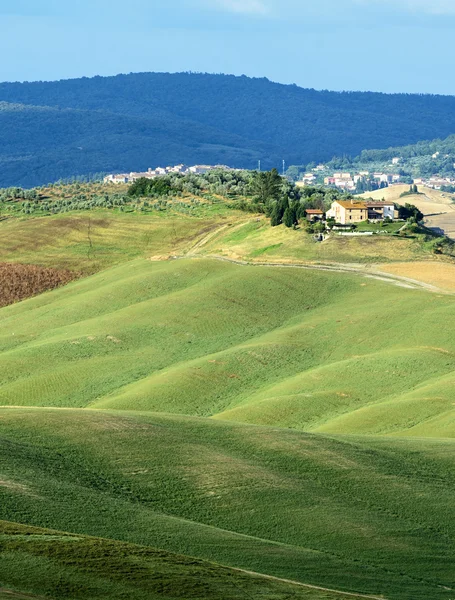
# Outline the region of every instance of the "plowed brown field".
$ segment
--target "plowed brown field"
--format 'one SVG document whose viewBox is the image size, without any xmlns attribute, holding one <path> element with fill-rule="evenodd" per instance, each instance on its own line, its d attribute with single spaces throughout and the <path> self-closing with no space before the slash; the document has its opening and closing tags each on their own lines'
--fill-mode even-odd
<svg viewBox="0 0 455 600">
<path fill-rule="evenodd" d="M 66 284 L 79 277 L 79 274 L 72 271 L 41 267 L 34 265 L 7 263 L 0 263 L 0 307 L 6 306 L 25 299 Z"/>
</svg>

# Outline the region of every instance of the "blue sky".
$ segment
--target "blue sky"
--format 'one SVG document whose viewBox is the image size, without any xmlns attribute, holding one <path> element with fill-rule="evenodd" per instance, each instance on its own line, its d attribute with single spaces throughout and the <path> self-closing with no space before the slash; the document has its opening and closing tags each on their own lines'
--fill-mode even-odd
<svg viewBox="0 0 455 600">
<path fill-rule="evenodd" d="M 2 22 L 0 81 L 44 80 L 145 71 L 186 71 L 221 72 L 270 78 L 275 81 L 319 89 L 418 92 L 455 94 L 454 60 L 455 0 L 127 0 L 76 0 L 0 0 L 0 17 Z"/>
</svg>

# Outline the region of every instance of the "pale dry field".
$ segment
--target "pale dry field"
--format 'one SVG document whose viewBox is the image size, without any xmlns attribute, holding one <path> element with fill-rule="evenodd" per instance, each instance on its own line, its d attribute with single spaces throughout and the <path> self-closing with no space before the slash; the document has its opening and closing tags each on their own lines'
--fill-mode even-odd
<svg viewBox="0 0 455 600">
<path fill-rule="evenodd" d="M 400 198 L 400 194 L 409 190 L 409 184 L 393 186 L 373 192 L 369 192 L 362 195 L 366 198 L 372 198 L 376 200 L 390 200 L 402 204 L 407 203 L 415 205 L 425 216 L 424 222 L 427 227 L 440 230 L 446 234 L 450 238 L 455 239 L 455 205 L 452 201 L 452 195 L 429 188 L 423 186 L 419 186 L 419 190 L 422 194 L 412 195 Z"/>
<path fill-rule="evenodd" d="M 455 292 L 455 264 L 440 262 L 422 262 L 399 263 L 380 265 L 378 268 L 379 270 L 389 274 L 407 277 L 433 285 L 450 292 Z"/>
</svg>

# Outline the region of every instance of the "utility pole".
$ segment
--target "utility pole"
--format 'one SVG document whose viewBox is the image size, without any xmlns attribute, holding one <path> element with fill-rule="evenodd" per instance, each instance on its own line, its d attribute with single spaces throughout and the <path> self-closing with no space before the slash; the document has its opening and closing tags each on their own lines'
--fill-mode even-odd
<svg viewBox="0 0 455 600">
<path fill-rule="evenodd" d="M 261 160 L 259 160 L 258 163 L 258 171 L 261 172 Z"/>
<path fill-rule="evenodd" d="M 285 161 L 283 158 L 283 178 L 285 175 L 285 169 L 286 171 L 285 166 Z"/>
</svg>

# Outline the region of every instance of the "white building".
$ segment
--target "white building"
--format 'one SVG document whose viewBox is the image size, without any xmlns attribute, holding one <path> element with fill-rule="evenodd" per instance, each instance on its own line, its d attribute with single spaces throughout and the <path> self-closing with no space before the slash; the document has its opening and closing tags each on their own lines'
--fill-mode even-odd
<svg viewBox="0 0 455 600">
<path fill-rule="evenodd" d="M 303 176 L 302 180 L 304 183 L 309 184 L 314 183 L 316 180 L 316 176 L 312 173 L 307 173 Z"/>
<path fill-rule="evenodd" d="M 368 208 L 368 220 L 382 220 L 388 218 L 392 220 L 395 218 L 395 206 L 393 202 L 387 201 L 381 201 L 377 202 L 367 201 L 366 204 Z"/>
<path fill-rule="evenodd" d="M 168 172 L 174 173 L 178 173 L 183 174 L 188 172 L 188 168 L 186 165 L 182 164 L 171 167 L 169 167 L 167 168 Z"/>
<path fill-rule="evenodd" d="M 129 175 L 125 174 L 118 174 L 116 175 L 109 175 L 105 177 L 104 178 L 104 183 L 119 184 L 125 184 L 129 182 L 130 180 Z"/>
<path fill-rule="evenodd" d="M 189 168 L 190 173 L 197 174 L 204 174 L 213 169 L 214 168 L 208 165 L 196 165 Z"/>
</svg>

